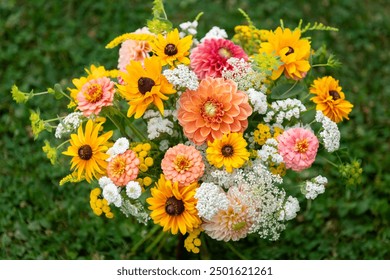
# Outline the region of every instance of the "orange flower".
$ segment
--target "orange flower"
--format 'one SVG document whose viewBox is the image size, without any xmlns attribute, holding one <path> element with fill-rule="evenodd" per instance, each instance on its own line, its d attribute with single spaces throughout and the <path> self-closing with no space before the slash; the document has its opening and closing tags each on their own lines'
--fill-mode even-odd
<svg viewBox="0 0 390 280">
<path fill-rule="evenodd" d="M 186 136 L 197 145 L 201 145 L 207 141 L 211 141 L 222 138 L 223 135 L 232 132 L 242 132 L 247 128 L 248 124 L 247 118 L 252 114 L 252 109 L 248 101 L 248 96 L 243 92 L 237 90 L 237 86 L 235 82 L 221 78 L 214 78 L 208 77 L 200 82 L 198 89 L 196 91 L 188 90 L 182 94 L 179 101 L 178 118 L 179 122 L 183 129 Z"/>
</svg>

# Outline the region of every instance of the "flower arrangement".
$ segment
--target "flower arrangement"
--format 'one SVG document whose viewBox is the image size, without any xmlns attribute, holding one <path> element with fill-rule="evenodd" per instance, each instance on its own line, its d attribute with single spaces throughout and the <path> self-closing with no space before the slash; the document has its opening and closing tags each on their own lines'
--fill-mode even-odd
<svg viewBox="0 0 390 280">
<path fill-rule="evenodd" d="M 270 240 L 277 240 L 289 220 L 294 219 L 300 209 L 298 198 L 293 195 L 300 191 L 307 200 L 312 200 L 325 191 L 327 178 L 319 174 L 309 177 L 318 170 L 312 168 L 318 158 L 339 150 L 341 137 L 338 126 L 348 118 L 353 106 L 347 99 L 338 80 L 331 76 L 317 76 L 316 67 L 337 67 L 338 61 L 323 48 L 314 50 L 306 33 L 318 30 L 333 31 L 337 29 L 319 24 L 298 25 L 294 30 L 282 25 L 271 31 L 256 28 L 246 13 L 241 10 L 249 25 L 236 26 L 234 36 L 229 40 L 225 30 L 215 26 L 202 38 L 197 38 L 197 26 L 201 13 L 194 21 L 182 23 L 177 29 L 167 20 L 162 1 L 155 0 L 153 10 L 154 18 L 148 22 L 146 27 L 121 35 L 107 44 L 106 48 L 111 49 L 119 46 L 118 69 L 109 70 L 102 66 L 90 65 L 85 76 L 73 79 L 73 84 L 65 92 L 59 84 L 43 93 L 23 93 L 15 85 L 11 92 L 16 102 L 25 102 L 31 98 L 45 93 L 69 99 L 69 113 L 52 120 L 42 120 L 38 111 L 31 113 L 32 132 L 37 137 L 44 129 L 54 133 L 56 140 L 45 140 L 44 150 L 52 164 L 57 164 L 61 155 L 70 162 L 70 172 L 58 184 L 79 183 L 90 187 L 90 206 L 95 215 L 112 219 L 119 213 L 132 217 L 146 226 L 153 223 L 162 227 L 162 232 L 185 236 L 184 246 L 189 252 L 198 253 L 202 245 L 203 235 L 222 241 L 237 241 L 251 234 Z M 350 180 L 358 179 L 362 171 L 358 162 L 354 162 L 344 174 Z M 301 179 L 301 184 L 292 183 L 290 176 Z M 54 141 L 62 142 L 53 148 Z"/>
</svg>

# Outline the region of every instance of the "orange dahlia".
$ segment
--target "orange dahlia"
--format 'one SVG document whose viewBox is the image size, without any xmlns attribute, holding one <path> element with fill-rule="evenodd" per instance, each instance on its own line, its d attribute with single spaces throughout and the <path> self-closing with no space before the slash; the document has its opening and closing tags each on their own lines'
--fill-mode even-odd
<svg viewBox="0 0 390 280">
<path fill-rule="evenodd" d="M 188 90 L 182 94 L 179 101 L 178 118 L 179 122 L 183 129 L 186 136 L 197 145 L 201 145 L 207 141 L 211 141 L 222 138 L 223 135 L 232 132 L 242 132 L 247 128 L 248 124 L 247 118 L 252 114 L 252 109 L 248 101 L 248 97 L 244 92 L 237 90 L 237 86 L 235 82 L 221 78 L 214 78 L 208 77 L 200 82 L 200 85 L 196 91 Z"/>
<path fill-rule="evenodd" d="M 309 40 L 300 38 L 301 34 L 300 28 L 292 31 L 288 28 L 283 29 L 279 26 L 275 31 L 268 34 L 268 42 L 261 43 L 261 47 L 258 53 L 265 53 L 269 54 L 276 53 L 276 55 L 280 57 L 282 64 L 277 70 L 273 71 L 271 78 L 275 80 L 280 77 L 283 71 L 287 78 L 296 79 L 303 79 L 311 67 L 308 61 L 310 54 L 310 44 Z"/>
</svg>

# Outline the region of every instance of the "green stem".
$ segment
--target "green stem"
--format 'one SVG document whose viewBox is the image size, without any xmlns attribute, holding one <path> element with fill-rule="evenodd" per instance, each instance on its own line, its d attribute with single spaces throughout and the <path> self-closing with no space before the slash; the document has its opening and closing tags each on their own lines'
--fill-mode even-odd
<svg viewBox="0 0 390 280">
<path fill-rule="evenodd" d="M 58 149 L 67 143 L 70 142 L 70 139 L 66 141 L 57 146 L 56 149 Z"/>
<path fill-rule="evenodd" d="M 44 91 L 46 92 L 33 93 L 32 96 L 36 96 L 48 94 L 48 91 Z"/>
<path fill-rule="evenodd" d="M 312 68 L 319 67 L 324 67 L 331 66 L 327 63 L 325 64 L 316 64 L 311 66 Z"/>
<path fill-rule="evenodd" d="M 141 141 L 147 141 L 148 139 L 134 126 L 132 122 L 130 122 L 128 117 L 123 114 L 123 112 L 121 112 L 118 108 L 118 111 L 122 118 L 124 118 L 126 121 L 126 123 L 130 129 L 140 140 Z"/>
<path fill-rule="evenodd" d="M 158 225 L 155 225 L 149 233 L 142 239 L 135 244 L 132 249 L 131 252 L 134 253 L 136 252 L 138 248 L 150 238 L 154 235 L 154 233 L 160 229 L 162 228 Z"/>
<path fill-rule="evenodd" d="M 228 242 L 224 243 L 228 246 L 227 247 L 241 259 L 244 260 L 247 258 L 243 255 Z"/>
<path fill-rule="evenodd" d="M 337 165 L 326 158 L 321 156 L 319 156 L 330 164 L 337 168 L 338 168 L 338 165 Z"/>
</svg>

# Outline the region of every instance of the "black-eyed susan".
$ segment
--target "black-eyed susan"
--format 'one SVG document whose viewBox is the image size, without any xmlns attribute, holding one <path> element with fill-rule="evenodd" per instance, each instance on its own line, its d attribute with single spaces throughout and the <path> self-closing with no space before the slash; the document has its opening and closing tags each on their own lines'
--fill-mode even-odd
<svg viewBox="0 0 390 280">
<path fill-rule="evenodd" d="M 220 139 L 216 139 L 212 142 L 208 141 L 208 148 L 206 149 L 206 153 L 207 159 L 211 165 L 213 165 L 218 168 L 225 167 L 227 172 L 232 172 L 234 168 L 239 168 L 245 164 L 245 162 L 249 160 L 250 153 L 246 150 L 247 143 L 243 137 L 242 133 L 230 133 L 225 135 Z"/>
<path fill-rule="evenodd" d="M 157 107 L 161 114 L 163 114 L 164 110 L 163 100 L 167 100 L 169 97 L 165 96 L 176 92 L 173 87 L 162 74 L 162 68 L 161 61 L 158 57 L 154 56 L 144 60 L 144 66 L 139 61 L 131 61 L 129 65 L 126 68 L 127 72 L 120 72 L 124 83 L 123 85 L 118 85 L 119 92 L 128 102 L 130 106 L 127 115 L 129 117 L 133 116 L 137 119 L 141 117 L 149 106 L 153 104 Z"/>
<path fill-rule="evenodd" d="M 342 91 L 342 87 L 339 85 L 339 81 L 330 76 L 324 76 L 326 77 L 319 78 L 314 81 L 310 89 L 310 93 L 317 95 L 310 99 L 316 104 L 316 110 L 321 111 L 326 116 L 336 123 L 341 122 L 344 118 L 348 120 L 348 114 L 352 111 L 353 105 L 349 101 L 345 100 L 345 95 Z"/>
<path fill-rule="evenodd" d="M 292 31 L 288 28 L 283 29 L 279 26 L 274 32 L 270 32 L 267 37 L 267 42 L 261 43 L 261 48 L 259 49 L 259 53 L 273 54 L 274 53 L 279 56 L 282 63 L 277 70 L 273 71 L 271 78 L 275 80 L 280 77 L 283 71 L 287 78 L 296 79 L 301 79 L 304 77 L 311 67 L 308 60 L 310 55 L 310 41 L 306 39 L 301 39 L 301 32 L 299 28 Z"/>
<path fill-rule="evenodd" d="M 146 201 L 150 206 L 147 208 L 152 211 L 150 215 L 155 224 L 158 224 L 162 226 L 164 231 L 170 230 L 172 234 L 177 234 L 179 230 L 183 235 L 194 230 L 196 228 L 198 228 L 201 223 L 197 210 L 195 207 L 197 201 L 194 197 L 198 185 L 196 182 L 184 187 L 179 187 L 177 182 L 173 183 L 172 181 L 166 179 L 162 174 L 155 187 L 151 188 L 151 196 Z"/>
<path fill-rule="evenodd" d="M 108 148 L 108 141 L 113 134 L 112 130 L 100 136 L 98 136 L 102 123 L 95 123 L 90 119 L 85 126 L 85 132 L 82 125 L 78 128 L 78 134 L 71 134 L 70 145 L 67 150 L 62 153 L 72 157 L 71 162 L 71 169 L 77 171 L 77 176 L 79 180 L 83 175 L 89 183 L 93 178 L 97 178 L 106 173 L 107 164 L 106 160 L 110 156 L 104 152 L 106 152 Z"/>
<path fill-rule="evenodd" d="M 152 50 L 160 59 L 161 57 L 161 62 L 163 66 L 168 64 L 173 66 L 176 61 L 180 63 L 188 65 L 190 63 L 190 59 L 188 58 L 189 54 L 189 50 L 192 44 L 192 36 L 190 35 L 185 37 L 181 39 L 179 34 L 178 29 L 174 29 L 174 30 L 170 32 L 165 36 L 158 34 L 158 36 L 151 44 Z"/>
</svg>

